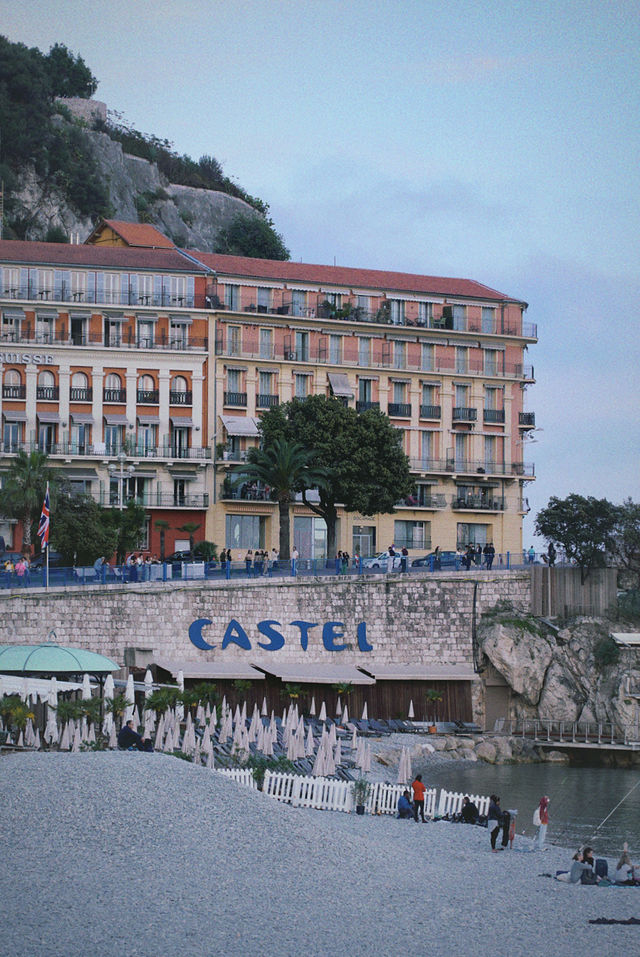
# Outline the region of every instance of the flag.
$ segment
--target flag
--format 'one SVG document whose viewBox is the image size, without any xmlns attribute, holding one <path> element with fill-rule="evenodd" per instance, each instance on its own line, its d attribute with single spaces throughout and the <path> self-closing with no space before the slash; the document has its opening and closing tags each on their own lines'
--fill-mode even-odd
<svg viewBox="0 0 640 957">
<path fill-rule="evenodd" d="M 49 493 L 49 483 L 47 482 L 46 492 L 44 500 L 37 534 L 40 538 L 42 550 L 47 547 L 49 540 L 50 516 Z"/>
</svg>

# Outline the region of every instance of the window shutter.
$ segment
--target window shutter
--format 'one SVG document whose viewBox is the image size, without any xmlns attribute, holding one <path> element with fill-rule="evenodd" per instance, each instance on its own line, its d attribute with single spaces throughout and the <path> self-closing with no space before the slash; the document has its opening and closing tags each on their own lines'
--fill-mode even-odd
<svg viewBox="0 0 640 957">
<path fill-rule="evenodd" d="M 137 274 L 131 274 L 129 277 L 129 305 L 136 305 L 138 302 L 138 278 Z"/>
<path fill-rule="evenodd" d="M 193 308 L 195 303 L 195 281 L 193 276 L 187 276 L 187 306 Z"/>
<path fill-rule="evenodd" d="M 99 302 L 104 302 L 105 277 L 103 272 L 98 272 L 96 276 L 96 300 Z"/>
<path fill-rule="evenodd" d="M 96 298 L 96 273 L 90 270 L 86 275 L 86 302 L 95 302 Z"/>
</svg>

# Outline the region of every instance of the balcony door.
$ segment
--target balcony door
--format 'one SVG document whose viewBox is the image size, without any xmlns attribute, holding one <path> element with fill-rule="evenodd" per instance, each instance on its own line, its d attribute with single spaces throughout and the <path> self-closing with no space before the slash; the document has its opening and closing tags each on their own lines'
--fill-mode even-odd
<svg viewBox="0 0 640 957">
<path fill-rule="evenodd" d="M 171 438 L 172 442 L 171 449 L 173 456 L 177 458 L 184 458 L 188 457 L 189 451 L 189 429 L 187 428 L 177 427 L 173 429 Z"/>
</svg>

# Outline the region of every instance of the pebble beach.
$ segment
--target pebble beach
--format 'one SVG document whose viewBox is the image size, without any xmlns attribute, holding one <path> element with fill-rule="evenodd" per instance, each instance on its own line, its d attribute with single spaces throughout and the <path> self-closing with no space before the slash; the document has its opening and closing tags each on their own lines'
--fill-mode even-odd
<svg viewBox="0 0 640 957">
<path fill-rule="evenodd" d="M 491 855 L 486 829 L 440 822 L 418 824 L 394 819 L 291 808 L 208 770 L 165 755 L 122 752 L 9 754 L 0 758 L 0 806 L 2 810 L 2 852 L 0 856 L 0 956 L 75 957 L 230 955 L 390 955 L 425 953 L 435 957 L 569 955 L 582 951 L 638 953 L 640 926 L 592 925 L 589 920 L 604 917 L 623 920 L 640 915 L 640 888 L 568 886 L 539 875 L 568 867 L 573 850 L 551 847 L 544 853 L 530 851 L 531 843 L 517 838 L 515 849 Z"/>
</svg>

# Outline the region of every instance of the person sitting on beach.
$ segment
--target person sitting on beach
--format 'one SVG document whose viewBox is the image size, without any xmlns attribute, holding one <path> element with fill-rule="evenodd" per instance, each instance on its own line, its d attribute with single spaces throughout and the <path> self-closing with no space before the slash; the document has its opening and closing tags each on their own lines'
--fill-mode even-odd
<svg viewBox="0 0 640 957">
<path fill-rule="evenodd" d="M 134 730 L 133 720 L 131 718 L 121 729 L 118 735 L 118 747 L 123 750 L 138 749 L 136 750 L 151 752 L 153 749 L 150 739 L 143 739 L 141 735 Z"/>
<path fill-rule="evenodd" d="M 640 884 L 640 880 L 635 879 L 635 874 L 628 850 L 628 845 L 626 841 L 623 846 L 623 851 L 617 865 L 615 877 L 615 883 L 625 885 L 635 885 Z"/>
<path fill-rule="evenodd" d="M 398 800 L 398 818 L 403 819 L 411 819 L 413 816 L 413 808 L 410 799 L 410 792 L 406 789 Z"/>
<path fill-rule="evenodd" d="M 413 791 L 414 803 L 413 813 L 415 821 L 418 822 L 418 817 L 420 813 L 423 822 L 425 822 L 424 809 L 424 799 L 426 791 L 426 788 L 422 782 L 422 775 L 417 773 L 416 777 L 411 786 Z"/>
<path fill-rule="evenodd" d="M 507 847 L 509 838 L 509 831 L 511 818 L 509 813 L 501 809 L 499 796 L 492 794 L 490 797 L 487 825 L 489 833 L 492 852 L 497 853 L 500 849 L 504 850 Z M 501 828 L 503 832 L 501 844 L 501 848 L 496 847 L 498 833 Z"/>
<path fill-rule="evenodd" d="M 460 820 L 462 823 L 477 824 L 479 815 L 478 809 L 475 803 L 471 801 L 469 797 L 465 796 L 463 799 L 460 815 Z"/>
<path fill-rule="evenodd" d="M 555 877 L 556 880 L 573 884 L 582 883 L 590 884 L 597 883 L 598 879 L 593 870 L 593 852 L 591 847 L 585 847 L 583 851 L 580 850 L 574 855 L 570 871 L 557 871 Z"/>
</svg>

